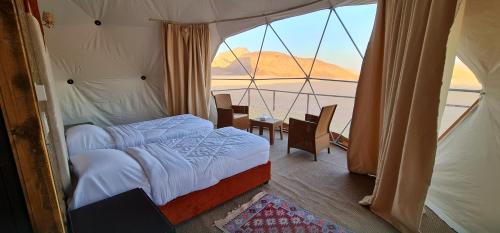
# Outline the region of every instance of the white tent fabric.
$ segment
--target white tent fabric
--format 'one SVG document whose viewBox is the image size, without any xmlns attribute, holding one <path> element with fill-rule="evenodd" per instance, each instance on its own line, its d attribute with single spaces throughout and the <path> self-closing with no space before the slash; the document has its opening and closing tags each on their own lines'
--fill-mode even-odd
<svg viewBox="0 0 500 233">
<path fill-rule="evenodd" d="M 60 180 L 62 188 L 66 190 L 70 185 L 70 180 L 69 169 L 67 161 L 68 157 L 64 136 L 61 113 L 58 99 L 53 89 L 54 85 L 53 74 L 50 63 L 49 54 L 45 46 L 39 24 L 35 17 L 28 13 L 29 32 L 31 36 L 31 44 L 30 48 L 33 49 L 30 61 L 32 71 L 37 72 L 41 82 L 46 88 L 46 97 L 47 101 L 46 108 L 47 114 L 46 114 L 48 126 L 48 137 L 46 137 L 49 146 L 56 156 L 50 156 L 50 158 L 53 163 L 53 172 L 56 173 Z"/>
<path fill-rule="evenodd" d="M 460 58 L 474 73 L 483 86 L 483 93 L 477 107 L 439 143 L 433 176 L 426 203 L 444 220 L 452 227 L 459 232 L 500 232 L 500 203 L 498 199 L 500 195 L 500 64 L 500 22 L 497 17 L 500 10 L 500 1 L 494 0 L 474 0 L 467 2 L 458 52 Z"/>
<path fill-rule="evenodd" d="M 53 74 L 45 84 L 48 93 L 49 121 L 53 138 L 65 190 L 69 184 L 69 178 L 67 166 L 66 146 L 64 140 L 63 125 L 91 122 L 100 126 L 106 126 L 148 120 L 165 116 L 167 106 L 164 106 L 164 53 L 163 49 L 161 23 L 150 19 L 168 20 L 183 23 L 201 23 L 259 15 L 260 17 L 210 24 L 212 54 L 215 55 L 219 45 L 224 38 L 263 24 L 284 18 L 307 13 L 322 9 L 338 6 L 372 3 L 376 0 L 293 0 L 289 1 L 271 0 L 242 1 L 238 0 L 207 0 L 201 1 L 187 0 L 174 0 L 170 1 L 158 0 L 132 1 L 110 0 L 61 0 L 57 1 L 39 0 L 40 12 L 49 12 L 54 15 L 55 23 L 52 28 L 45 27 L 45 41 L 50 53 L 50 57 Z"/>
<path fill-rule="evenodd" d="M 370 3 L 374 0 L 259 0 L 250 1 L 232 0 L 174 0 L 170 1 L 160 0 L 132 1 L 110 0 L 62 0 L 58 1 L 40 0 L 40 10 L 53 13 L 55 17 L 55 27 L 45 29 L 47 43 L 51 54 L 57 95 L 61 101 L 62 114 L 65 125 L 85 122 L 89 122 L 102 126 L 127 123 L 161 117 L 165 115 L 163 87 L 164 70 L 161 23 L 150 19 L 168 20 L 183 23 L 199 23 L 261 15 L 267 16 L 234 21 L 215 23 L 210 24 L 212 51 L 214 55 L 222 39 L 248 29 L 276 20 L 335 6 Z M 67 83 L 71 79 L 73 84 Z"/>
<path fill-rule="evenodd" d="M 161 23 L 149 19 L 169 20 L 184 23 L 199 23 L 262 15 L 258 17 L 241 20 L 215 23 L 210 24 L 213 56 L 224 38 L 263 24 L 284 18 L 332 7 L 377 2 L 373 0 L 222 0 L 156 0 L 134 1 L 110 0 L 39 0 L 40 9 L 55 14 L 55 27 L 45 29 L 45 38 L 50 52 L 54 74 L 54 83 L 48 90 L 48 95 L 56 95 L 60 101 L 62 117 L 65 125 L 90 121 L 101 126 L 127 123 L 165 116 L 163 81 L 163 57 Z M 500 79 L 500 25 L 498 19 L 500 0 L 472 0 L 467 3 L 459 48 L 460 58 L 471 68 L 483 85 L 485 93 L 476 109 L 439 144 L 433 178 L 428 197 L 428 205 L 459 232 L 499 232 L 500 204 L 497 199 L 500 194 L 500 168 Z"/>
</svg>

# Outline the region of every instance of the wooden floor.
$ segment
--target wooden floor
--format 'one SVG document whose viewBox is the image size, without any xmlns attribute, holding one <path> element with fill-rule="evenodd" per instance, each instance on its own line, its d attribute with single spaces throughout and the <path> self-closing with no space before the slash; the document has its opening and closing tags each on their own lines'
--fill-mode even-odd
<svg viewBox="0 0 500 233">
<path fill-rule="evenodd" d="M 357 202 L 372 192 L 375 178 L 348 173 L 346 159 L 346 151 L 332 146 L 332 153 L 328 155 L 325 149 L 318 157 L 318 161 L 314 163 L 312 154 L 298 150 L 292 149 L 291 154 L 287 155 L 286 150 L 287 134 L 284 134 L 284 140 L 276 138 L 275 145 L 271 146 L 272 178 L 268 184 L 246 193 L 177 227 L 177 232 L 221 232 L 213 224 L 215 220 L 224 218 L 228 212 L 247 202 L 256 194 L 262 191 L 267 191 L 293 203 L 321 217 L 344 226 L 354 232 L 397 232 L 392 226 L 372 213 L 367 208 L 360 206 Z M 421 228 L 422 232 L 454 232 L 430 210 L 426 208 Z M 267 137 L 268 133 L 264 131 L 264 137 Z"/>
</svg>

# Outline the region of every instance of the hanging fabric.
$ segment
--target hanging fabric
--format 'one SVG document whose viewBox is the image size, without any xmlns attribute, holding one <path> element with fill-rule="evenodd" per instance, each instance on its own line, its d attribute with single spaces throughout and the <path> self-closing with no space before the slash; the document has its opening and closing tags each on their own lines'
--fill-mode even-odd
<svg viewBox="0 0 500 233">
<path fill-rule="evenodd" d="M 440 95 L 450 29 L 454 21 L 457 1 L 425 0 L 421 1 L 399 0 L 379 0 L 374 28 L 362 67 L 355 103 L 348 155 L 348 165 L 351 172 L 377 175 L 375 187 L 372 196 L 364 200 L 365 204 L 369 204 L 372 211 L 392 224 L 402 232 L 418 232 L 425 200 L 434 162 L 437 140 L 437 124 Z"/>
<path fill-rule="evenodd" d="M 500 232 L 500 211 L 500 202 L 496 201 L 500 195 L 500 185 L 498 185 L 500 178 L 500 152 L 500 45 L 495 38 L 500 38 L 500 30 L 499 21 L 495 19 L 500 11 L 500 2 L 495 0 L 475 0 L 467 1 L 458 54 L 462 61 L 471 69 L 483 88 L 480 98 L 474 106 L 439 142 L 436 155 L 436 159 L 433 176 L 426 203 L 437 215 L 458 232 Z"/>
<path fill-rule="evenodd" d="M 208 118 L 208 110 L 210 87 L 210 70 L 211 64 L 209 28 L 207 24 L 172 24 L 164 23 L 165 69 L 165 94 L 166 108 L 169 115 L 176 115 L 189 113 L 204 118 Z"/>
</svg>

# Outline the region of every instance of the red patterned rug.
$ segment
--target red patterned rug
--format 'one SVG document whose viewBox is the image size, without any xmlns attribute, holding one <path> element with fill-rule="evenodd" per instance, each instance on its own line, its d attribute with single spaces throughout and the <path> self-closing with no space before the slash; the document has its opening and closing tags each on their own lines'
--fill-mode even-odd
<svg viewBox="0 0 500 233">
<path fill-rule="evenodd" d="M 215 222 L 215 225 L 225 233 L 265 233 L 269 232 L 274 233 L 345 233 L 351 232 L 345 228 L 338 225 L 317 217 L 311 213 L 273 195 L 262 192 L 253 197 L 251 201 L 243 205 L 239 208 L 229 213 L 226 218 Z"/>
</svg>

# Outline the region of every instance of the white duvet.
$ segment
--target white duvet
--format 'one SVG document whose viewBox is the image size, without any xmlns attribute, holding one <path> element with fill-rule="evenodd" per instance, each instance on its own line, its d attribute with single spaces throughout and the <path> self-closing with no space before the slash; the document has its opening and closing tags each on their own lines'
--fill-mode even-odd
<svg viewBox="0 0 500 233">
<path fill-rule="evenodd" d="M 269 143 L 265 139 L 250 133 L 231 127 L 227 127 L 200 134 L 174 139 L 164 140 L 160 142 L 126 149 L 126 151 L 140 163 L 151 185 L 151 198 L 157 205 L 162 205 L 180 196 L 215 185 L 221 180 L 265 163 L 269 160 Z"/>
<path fill-rule="evenodd" d="M 163 139 L 179 138 L 187 135 L 205 131 L 210 131 L 214 129 L 213 123 L 207 120 L 188 114 L 181 115 L 136 123 L 107 127 L 106 129 L 112 136 L 114 140 L 116 148 L 122 150 L 128 147 L 138 146 L 144 144 L 157 142 Z"/>
<path fill-rule="evenodd" d="M 78 208 L 107 198 L 135 188 L 142 188 L 146 193 L 150 193 L 150 185 L 147 177 L 138 163 L 124 151 L 112 149 L 98 149 L 70 157 L 72 164 L 72 170 L 78 178 L 78 182 L 69 205 L 70 209 Z"/>
<path fill-rule="evenodd" d="M 213 123 L 207 120 L 189 114 L 181 115 L 140 122 L 130 124 L 107 127 L 106 129 L 93 125 L 84 124 L 72 127 L 66 131 L 66 139 L 68 147 L 69 155 L 72 156 L 96 149 L 118 149 L 123 150 L 128 147 L 138 146 L 143 144 L 156 142 L 162 139 L 166 139 L 182 137 L 187 135 L 205 131 L 210 131 L 214 129 Z"/>
<path fill-rule="evenodd" d="M 268 141 L 256 135 L 230 127 L 192 134 L 181 138 L 163 139 L 159 142 L 129 148 L 125 151 L 111 150 L 100 150 L 90 151 L 80 156 L 71 157 L 71 160 L 79 179 L 70 208 L 77 208 L 103 199 L 137 187 L 142 187 L 157 205 L 163 205 L 177 197 L 215 185 L 221 180 L 265 163 L 269 160 L 269 145 Z"/>
</svg>

